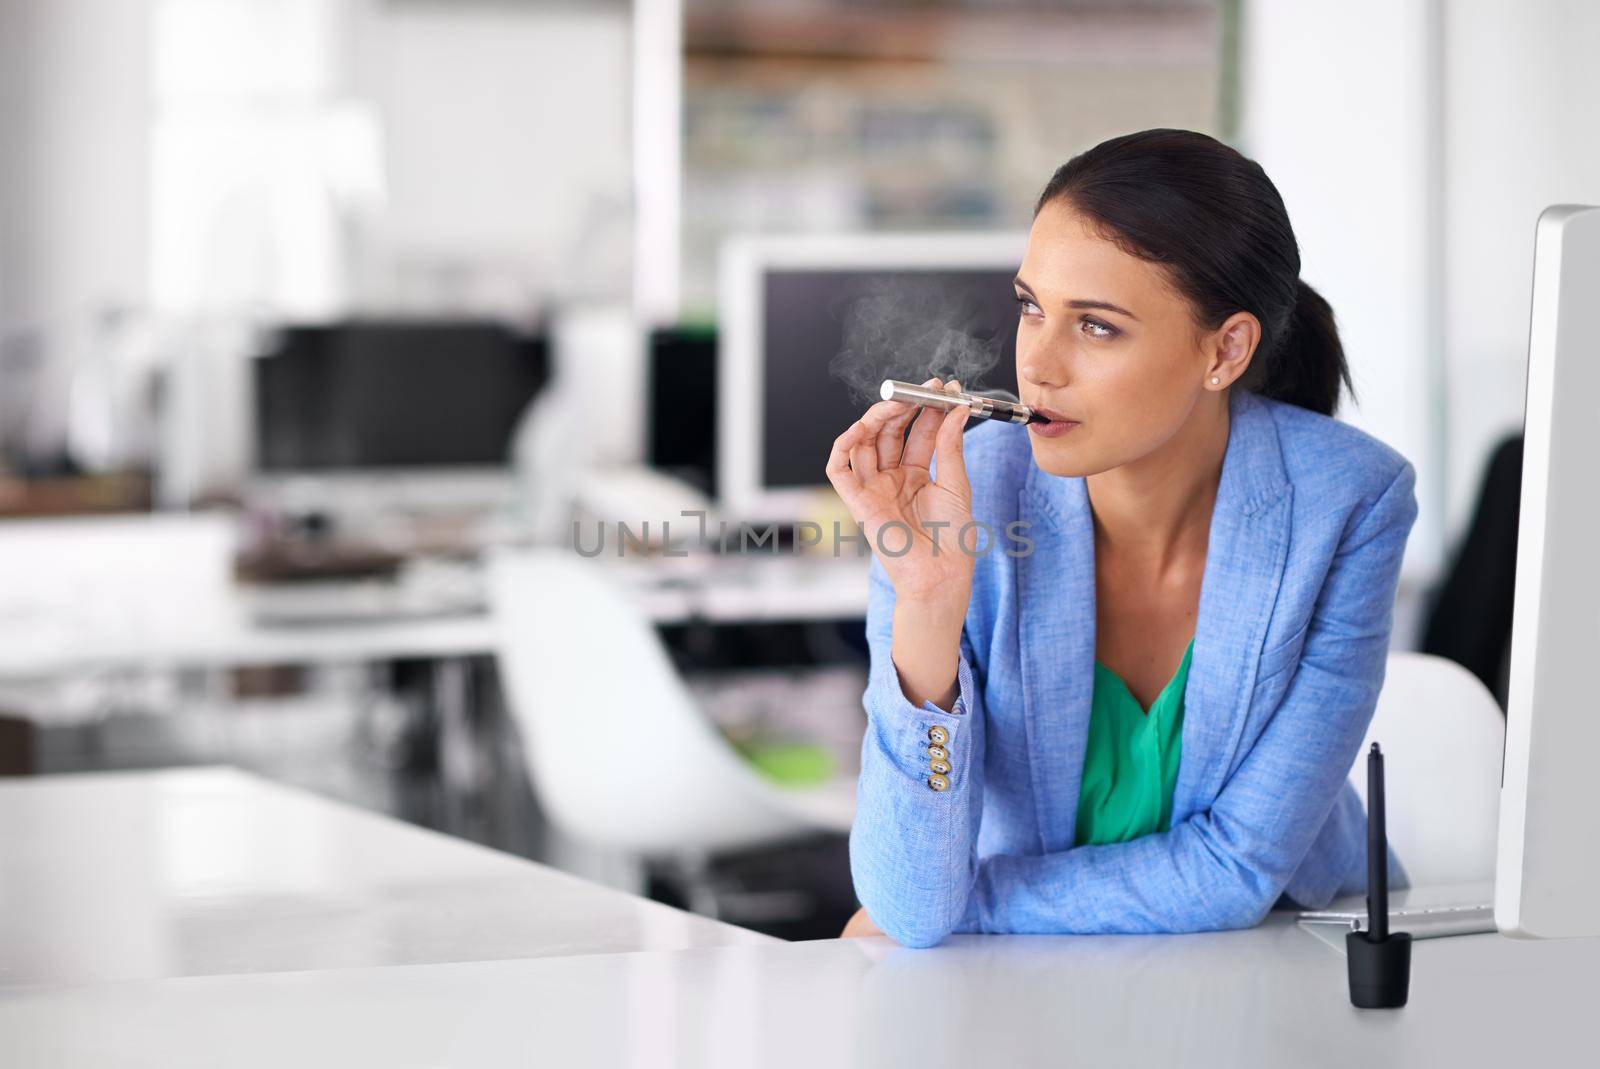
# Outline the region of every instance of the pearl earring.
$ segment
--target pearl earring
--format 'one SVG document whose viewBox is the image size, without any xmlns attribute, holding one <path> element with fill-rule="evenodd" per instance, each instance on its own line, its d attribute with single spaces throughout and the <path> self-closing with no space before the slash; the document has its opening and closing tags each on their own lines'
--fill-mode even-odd
<svg viewBox="0 0 1600 1069">
<path fill-rule="evenodd" d="M 1221 381 L 1219 377 L 1213 376 L 1210 380 L 1212 384 L 1217 384 Z"/>
</svg>

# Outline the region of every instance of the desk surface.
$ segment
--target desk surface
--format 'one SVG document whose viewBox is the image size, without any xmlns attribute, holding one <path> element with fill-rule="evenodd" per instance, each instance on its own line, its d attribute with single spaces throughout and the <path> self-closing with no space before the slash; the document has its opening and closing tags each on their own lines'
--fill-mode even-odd
<svg viewBox="0 0 1600 1069">
<path fill-rule="evenodd" d="M 598 886 L 548 868 L 227 768 L 0 780 L 0 989 L 232 973 L 404 965 L 764 942 L 766 937 Z"/>
<path fill-rule="evenodd" d="M 1600 943 L 1521 943 L 1490 935 L 1429 940 L 1416 946 L 1410 1004 L 1399 1011 L 1357 1011 L 1348 1004 L 1342 957 L 1282 917 L 1252 931 L 1187 936 L 1123 937 L 963 937 L 933 950 L 902 950 L 882 940 L 826 942 L 105 985 L 0 998 L 0 1034 L 20 1065 L 138 1064 L 263 1066 L 379 1064 L 389 1066 L 500 1065 L 741 1067 L 1110 1065 L 1123 1066 L 1492 1066 L 1583 1063 L 1592 1035 L 1588 1022 Z"/>
<path fill-rule="evenodd" d="M 961 937 L 933 950 L 900 950 L 884 939 L 785 944 L 609 891 L 534 865 L 225 769 L 51 778 L 0 785 L 0 1063 L 23 1065 L 289 1065 L 834 1066 L 1080 1064 L 1158 1066 L 1491 1066 L 1581 1063 L 1592 1043 L 1589 1017 L 1600 939 L 1525 943 L 1488 935 L 1426 940 L 1415 945 L 1410 1005 L 1399 1011 L 1356 1011 L 1348 1004 L 1343 957 L 1280 914 L 1254 930 L 1177 936 Z"/>
</svg>

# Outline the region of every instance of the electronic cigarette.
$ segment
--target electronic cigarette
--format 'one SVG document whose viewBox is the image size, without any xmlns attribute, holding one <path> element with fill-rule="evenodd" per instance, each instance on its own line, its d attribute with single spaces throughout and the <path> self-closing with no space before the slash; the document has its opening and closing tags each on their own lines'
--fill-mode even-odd
<svg viewBox="0 0 1600 1069">
<path fill-rule="evenodd" d="M 991 419 L 1021 425 L 1050 422 L 1047 418 L 1037 414 L 1028 406 L 1016 401 L 960 391 L 952 393 L 896 380 L 884 380 L 880 387 L 880 399 L 904 402 L 949 412 L 964 405 L 971 410 L 970 420 Z"/>
</svg>

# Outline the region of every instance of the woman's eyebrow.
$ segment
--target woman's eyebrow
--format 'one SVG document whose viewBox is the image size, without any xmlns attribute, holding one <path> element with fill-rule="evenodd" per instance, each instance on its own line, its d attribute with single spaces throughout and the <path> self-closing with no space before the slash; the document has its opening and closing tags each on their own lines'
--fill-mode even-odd
<svg viewBox="0 0 1600 1069">
<path fill-rule="evenodd" d="M 1113 312 L 1137 321 L 1138 317 L 1126 309 L 1107 301 L 1087 299 L 1074 299 L 1066 302 L 1067 307 L 1075 309 L 1095 309 Z M 1018 275 L 1013 281 L 1015 286 L 1033 296 L 1032 288 Z"/>
</svg>

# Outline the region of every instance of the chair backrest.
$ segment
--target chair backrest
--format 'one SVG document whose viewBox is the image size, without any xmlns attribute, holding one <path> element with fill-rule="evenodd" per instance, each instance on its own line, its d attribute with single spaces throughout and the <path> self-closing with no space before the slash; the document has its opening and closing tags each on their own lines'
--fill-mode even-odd
<svg viewBox="0 0 1600 1069">
<path fill-rule="evenodd" d="M 1422 653 L 1396 652 L 1389 655 L 1384 686 L 1350 779 L 1366 803 L 1366 752 L 1375 740 L 1385 754 L 1386 819 L 1390 844 L 1415 887 L 1490 882 L 1494 877 L 1500 781 L 1504 741 L 1504 718 L 1494 696 L 1475 675 L 1452 660 Z"/>
<path fill-rule="evenodd" d="M 508 702 L 523 737 L 532 786 L 549 819 L 563 832 L 590 845 L 654 855 L 739 847 L 800 831 L 804 826 L 763 797 L 772 791 L 721 736 L 691 696 L 651 624 L 604 573 L 608 565 L 559 549 L 498 550 L 489 564 L 489 595 L 496 621 L 499 662 Z"/>
</svg>

